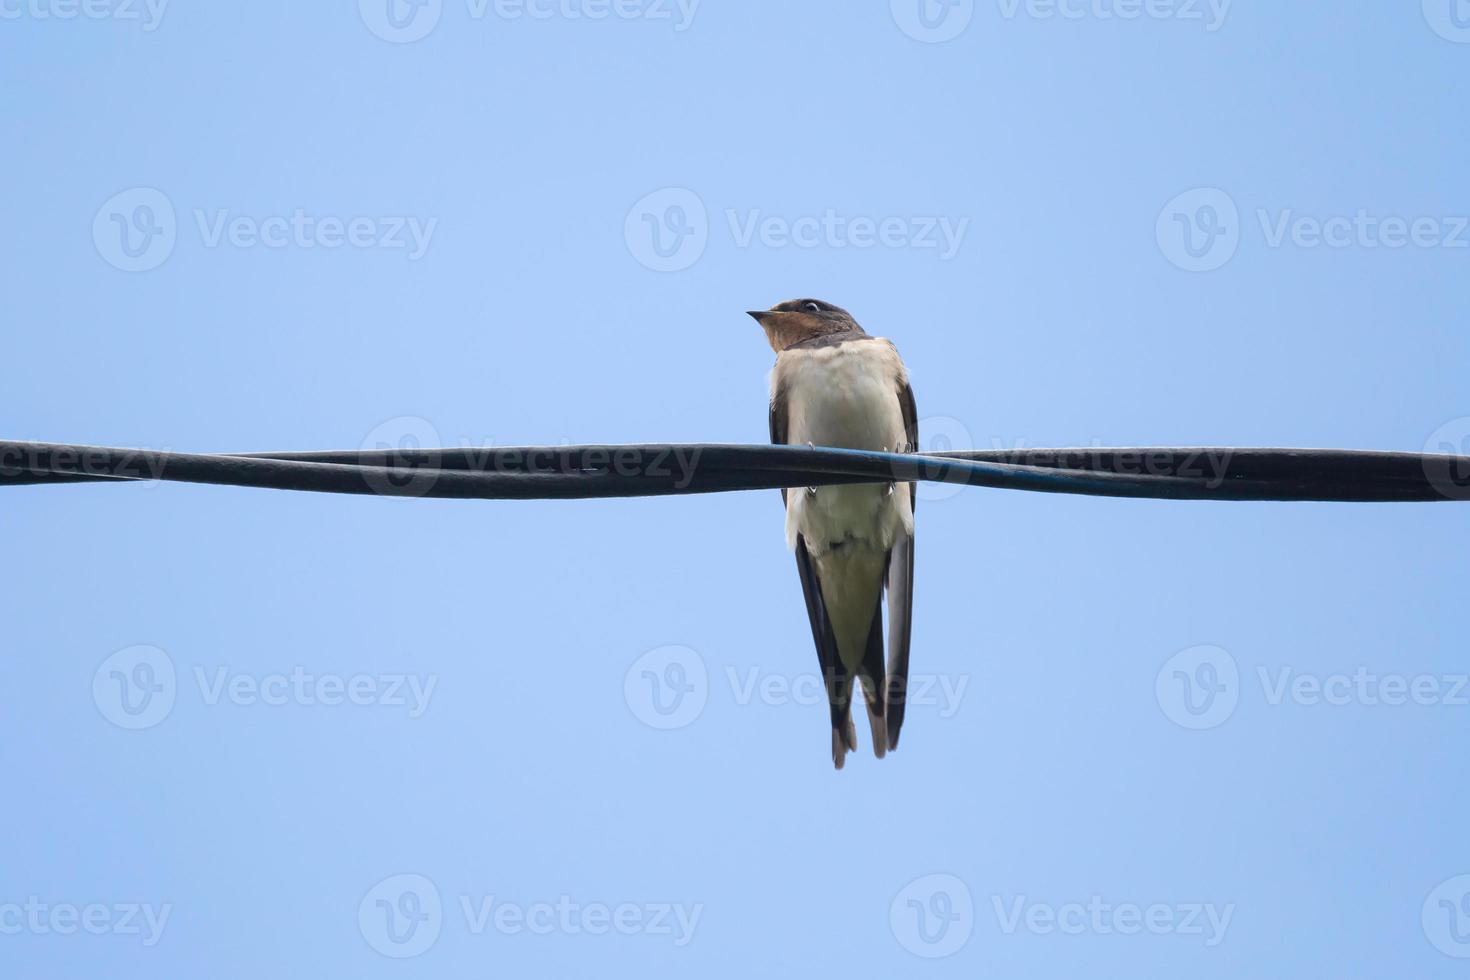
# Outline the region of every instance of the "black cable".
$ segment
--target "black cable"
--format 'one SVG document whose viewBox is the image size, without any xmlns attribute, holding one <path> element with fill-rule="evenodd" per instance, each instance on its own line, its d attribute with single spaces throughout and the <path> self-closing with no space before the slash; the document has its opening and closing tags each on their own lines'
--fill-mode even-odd
<svg viewBox="0 0 1470 980">
<path fill-rule="evenodd" d="M 786 446 L 658 445 L 359 450 L 230 454 L 195 454 L 0 440 L 0 486 L 148 479 L 321 492 L 482 499 L 552 499 L 662 495 L 914 480 L 1057 493 L 1160 499 L 1388 502 L 1470 500 L 1470 457 L 1334 450 L 1194 448 L 1052 449 L 949 452 L 919 455 Z"/>
</svg>

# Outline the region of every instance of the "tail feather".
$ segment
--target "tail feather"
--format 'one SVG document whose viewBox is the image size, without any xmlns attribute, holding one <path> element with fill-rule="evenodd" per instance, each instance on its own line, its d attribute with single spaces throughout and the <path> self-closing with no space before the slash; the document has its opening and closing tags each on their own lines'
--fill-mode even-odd
<svg viewBox="0 0 1470 980">
<path fill-rule="evenodd" d="M 835 723 L 832 732 L 832 755 L 834 768 L 838 770 L 843 769 L 847 752 L 856 751 L 856 738 L 853 724 L 849 713 L 842 723 Z"/>
<path fill-rule="evenodd" d="M 912 590 L 914 566 L 914 542 L 912 536 L 899 539 L 890 553 L 885 587 L 887 594 L 890 618 L 889 659 L 886 688 L 887 731 L 889 752 L 897 749 L 905 714 L 909 667 L 909 656 L 912 625 Z"/>
<path fill-rule="evenodd" d="M 836 670 L 830 672 L 826 680 L 831 716 L 833 760 L 835 769 L 843 769 L 846 754 L 857 749 L 856 735 L 851 716 L 851 699 L 853 675 L 845 671 L 838 660 Z"/>
<path fill-rule="evenodd" d="M 881 601 L 875 605 L 859 676 L 868 711 L 875 758 L 882 759 L 889 749 L 888 726 L 886 719 L 886 695 L 882 606 Z"/>
</svg>

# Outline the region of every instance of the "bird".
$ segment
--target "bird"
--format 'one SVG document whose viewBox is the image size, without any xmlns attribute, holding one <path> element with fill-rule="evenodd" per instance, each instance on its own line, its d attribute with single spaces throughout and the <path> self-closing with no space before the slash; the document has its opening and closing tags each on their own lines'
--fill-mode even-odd
<svg viewBox="0 0 1470 980">
<path fill-rule="evenodd" d="M 793 551 L 831 712 L 832 763 L 838 771 L 857 746 L 851 711 L 854 679 L 860 684 L 869 717 L 873 754 L 880 759 L 897 748 L 904 716 L 912 625 L 915 493 L 911 481 L 782 489 L 787 545 Z M 771 376 L 769 423 L 772 444 L 908 453 L 918 450 L 918 418 L 906 367 L 891 340 L 868 335 L 847 310 L 819 299 L 782 301 L 768 310 L 750 311 L 777 356 Z M 889 614 L 886 665 L 882 605 L 885 590 Z"/>
</svg>

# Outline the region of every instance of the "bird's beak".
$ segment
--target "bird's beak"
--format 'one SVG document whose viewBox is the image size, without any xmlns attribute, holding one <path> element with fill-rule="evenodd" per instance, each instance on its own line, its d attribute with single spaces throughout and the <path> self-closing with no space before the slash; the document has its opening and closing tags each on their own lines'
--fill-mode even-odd
<svg viewBox="0 0 1470 980">
<path fill-rule="evenodd" d="M 765 318 L 773 314 L 769 311 L 748 311 L 748 315 L 755 319 L 759 323 L 763 323 Z"/>
</svg>

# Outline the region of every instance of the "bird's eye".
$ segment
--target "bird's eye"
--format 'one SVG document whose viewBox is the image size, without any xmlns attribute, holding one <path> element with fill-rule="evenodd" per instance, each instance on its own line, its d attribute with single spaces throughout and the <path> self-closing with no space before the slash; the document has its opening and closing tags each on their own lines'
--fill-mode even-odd
<svg viewBox="0 0 1470 980">
<path fill-rule="evenodd" d="M 803 309 L 808 312 L 815 313 L 823 312 L 821 306 L 815 302 L 809 301 L 803 304 Z"/>
</svg>

